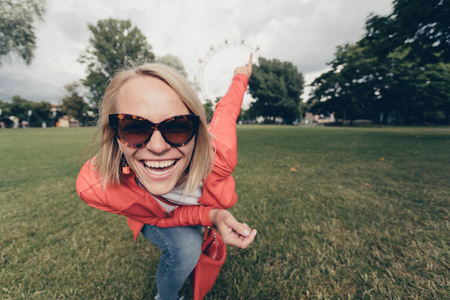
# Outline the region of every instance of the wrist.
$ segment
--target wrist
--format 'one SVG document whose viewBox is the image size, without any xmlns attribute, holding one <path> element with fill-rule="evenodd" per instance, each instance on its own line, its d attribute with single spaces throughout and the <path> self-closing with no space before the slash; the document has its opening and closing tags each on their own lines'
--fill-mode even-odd
<svg viewBox="0 0 450 300">
<path fill-rule="evenodd" d="M 215 226 L 217 227 L 217 222 L 218 216 L 221 210 L 222 212 L 222 209 L 221 209 L 214 208 L 210 210 L 209 214 L 211 223 Z"/>
</svg>

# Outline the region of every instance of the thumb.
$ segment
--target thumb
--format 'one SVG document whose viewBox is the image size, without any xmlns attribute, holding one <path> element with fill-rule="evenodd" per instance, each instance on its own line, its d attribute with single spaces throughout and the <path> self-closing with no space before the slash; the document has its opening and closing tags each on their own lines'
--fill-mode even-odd
<svg viewBox="0 0 450 300">
<path fill-rule="evenodd" d="M 242 236 L 247 237 L 249 236 L 251 231 L 250 229 L 245 223 L 241 223 L 235 220 L 232 220 L 229 225 L 235 232 Z"/>
</svg>

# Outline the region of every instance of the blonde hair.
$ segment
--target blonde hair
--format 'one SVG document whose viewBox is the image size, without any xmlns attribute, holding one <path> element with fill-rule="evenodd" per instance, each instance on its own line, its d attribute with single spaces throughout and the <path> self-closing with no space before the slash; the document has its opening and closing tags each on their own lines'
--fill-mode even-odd
<svg viewBox="0 0 450 300">
<path fill-rule="evenodd" d="M 129 81 L 140 76 L 148 76 L 160 79 L 171 87 L 181 100 L 193 114 L 199 116 L 200 120 L 198 132 L 195 138 L 195 146 L 191 161 L 186 171 L 187 173 L 183 182 L 185 185 L 185 194 L 192 193 L 211 171 L 213 160 L 213 150 L 210 143 L 210 137 L 207 128 L 206 114 L 203 106 L 196 93 L 188 83 L 187 80 L 174 69 L 166 65 L 152 63 L 130 68 L 118 73 L 111 81 L 105 93 L 99 115 L 98 130 L 101 135 L 101 139 L 99 143 L 97 157 L 95 161 L 96 169 L 100 177 L 104 179 L 104 184 L 121 184 L 123 177 L 122 168 L 127 163 L 121 152 L 114 132 L 109 125 L 109 114 L 118 113 L 117 106 L 118 95 L 121 88 Z"/>
</svg>

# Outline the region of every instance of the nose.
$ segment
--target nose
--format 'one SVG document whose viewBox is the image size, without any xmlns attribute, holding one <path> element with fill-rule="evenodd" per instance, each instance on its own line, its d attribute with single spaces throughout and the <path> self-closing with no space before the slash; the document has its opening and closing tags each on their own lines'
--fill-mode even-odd
<svg viewBox="0 0 450 300">
<path fill-rule="evenodd" d="M 159 130 L 154 130 L 154 131 L 149 141 L 146 145 L 146 148 L 151 151 L 155 153 L 162 153 L 170 149 L 171 147 L 170 145 L 166 143 Z"/>
</svg>

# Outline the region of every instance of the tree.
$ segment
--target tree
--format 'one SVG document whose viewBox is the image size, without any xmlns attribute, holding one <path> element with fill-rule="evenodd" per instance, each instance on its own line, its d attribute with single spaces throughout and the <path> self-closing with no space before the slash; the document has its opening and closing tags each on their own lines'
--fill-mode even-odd
<svg viewBox="0 0 450 300">
<path fill-rule="evenodd" d="M 215 107 L 222 97 L 216 97 L 215 101 L 213 102 L 212 100 L 208 99 L 206 99 L 204 105 L 203 103 L 204 110 L 205 108 L 206 118 L 209 123 L 212 119 L 215 108 Z"/>
<path fill-rule="evenodd" d="M 12 53 L 19 55 L 27 64 L 30 64 L 34 56 L 34 51 L 36 47 L 36 39 L 34 23 L 35 19 L 42 20 L 45 10 L 45 0 L 0 0 L 0 59 Z"/>
<path fill-rule="evenodd" d="M 206 99 L 204 104 L 203 105 L 203 106 L 205 110 L 206 116 L 207 121 L 210 122 L 212 118 L 213 114 L 213 109 L 214 105 L 210 99 Z"/>
<path fill-rule="evenodd" d="M 10 115 L 16 117 L 21 120 L 27 120 L 27 114 L 28 110 L 32 109 L 32 107 L 33 103 L 23 98 L 18 95 L 14 95 L 11 99 L 11 104 Z"/>
<path fill-rule="evenodd" d="M 32 115 L 30 119 L 30 124 L 28 124 L 32 127 L 38 127 L 42 126 L 42 123 L 45 122 L 47 126 L 51 124 L 51 107 L 52 107 L 51 103 L 50 103 L 46 101 L 43 101 L 39 102 L 33 102 Z"/>
<path fill-rule="evenodd" d="M 62 113 L 81 121 L 85 122 L 87 115 L 87 111 L 89 111 L 89 106 L 79 94 L 80 83 L 74 81 L 73 83 L 65 85 L 65 88 L 68 94 L 62 99 L 62 103 L 61 110 Z"/>
<path fill-rule="evenodd" d="M 45 123 L 50 124 L 51 120 L 51 104 L 45 101 L 37 102 L 30 101 L 23 98 L 15 94 L 12 98 L 12 103 L 9 105 L 8 110 L 9 116 L 13 116 L 17 117 L 20 121 L 26 121 L 30 120 L 29 126 L 34 127 L 38 127 L 42 125 L 42 122 L 47 122 Z M 29 111 L 31 111 L 31 116 L 29 115 Z"/>
<path fill-rule="evenodd" d="M 273 123 L 276 117 L 282 117 L 285 123 L 290 123 L 299 116 L 299 112 L 298 108 L 304 84 L 304 77 L 291 62 L 282 62 L 276 59 L 271 60 L 259 57 L 259 66 L 254 65 L 252 75 L 249 81 L 249 92 L 256 101 L 251 104 L 250 109 L 250 114 L 268 117 Z"/>
<path fill-rule="evenodd" d="M 421 71 L 416 61 L 406 58 L 409 54 L 410 48 L 398 48 L 381 59 L 373 55 L 372 49 L 361 41 L 353 45 L 338 46 L 336 57 L 330 64 L 331 70 L 315 79 L 312 85 L 312 96 L 309 100 L 312 105 L 311 110 L 316 113 L 329 113 L 334 112 L 337 119 L 352 121 L 358 119 L 369 119 L 376 123 L 386 123 L 388 116 L 394 117 L 401 124 L 424 123 L 425 98 L 418 89 L 423 78 L 418 79 Z"/>
<path fill-rule="evenodd" d="M 376 123 L 386 123 L 389 118 L 400 124 L 448 123 L 450 111 L 450 94 L 448 87 L 450 83 L 450 64 L 441 63 L 422 66 L 418 63 L 418 58 L 411 57 L 410 52 L 414 50 L 410 47 L 400 47 L 381 58 L 372 55 L 370 47 L 365 47 L 361 41 L 356 44 L 338 48 L 335 59 L 330 64 L 332 69 L 318 77 L 312 84 L 313 89 L 309 101 L 311 111 L 315 113 L 325 113 L 336 112 L 336 118 L 350 121 L 358 119 L 369 119 Z"/>
<path fill-rule="evenodd" d="M 367 33 L 366 40 L 374 41 L 373 45 L 378 49 L 380 55 L 386 55 L 398 47 L 407 45 L 413 48 L 409 55 L 418 57 L 421 64 L 436 63 L 439 61 L 449 62 L 450 58 L 450 1 L 446 0 L 394 0 L 394 8 L 393 13 L 387 16 L 383 16 L 371 15 L 366 24 Z"/>
<path fill-rule="evenodd" d="M 179 58 L 173 55 L 169 54 L 160 57 L 156 57 L 155 60 L 156 63 L 164 64 L 176 69 L 176 70 L 187 79 L 188 75 L 182 62 Z M 202 90 L 201 89 L 197 80 L 192 81 L 188 79 L 188 82 L 194 90 L 198 91 Z"/>
<path fill-rule="evenodd" d="M 386 123 L 389 119 L 401 124 L 449 123 L 450 108 L 448 87 L 450 81 L 449 64 L 447 54 L 450 35 L 448 31 L 449 18 L 442 18 L 439 8 L 448 12 L 448 1 L 398 0 L 394 2 L 394 13 L 387 16 L 370 16 L 366 23 L 367 32 L 364 38 L 352 45 L 337 46 L 336 58 L 329 63 L 331 70 L 317 78 L 312 85 L 313 89 L 309 102 L 311 111 L 323 113 L 336 112 L 336 118 L 351 121 L 359 118 L 370 119 L 375 123 Z M 448 46 L 442 48 L 443 43 Z"/>
<path fill-rule="evenodd" d="M 88 24 L 88 26 L 93 35 L 90 39 L 88 48 L 80 55 L 79 62 L 86 64 L 88 76 L 82 82 L 90 91 L 89 99 L 92 105 L 97 108 L 106 90 L 108 83 L 117 71 L 122 68 L 131 61 L 137 62 L 150 61 L 154 61 L 154 55 L 151 51 L 152 47 L 147 42 L 146 38 L 138 28 L 132 26 L 130 20 L 117 20 L 112 18 L 98 21 L 97 25 Z"/>
<path fill-rule="evenodd" d="M 446 0 L 394 0 L 394 10 L 393 14 L 398 25 L 399 30 L 398 34 L 400 43 L 410 43 L 413 50 L 412 53 L 417 54 L 423 63 L 432 62 L 436 62 L 441 59 L 447 62 L 450 62 L 450 1 Z"/>
<path fill-rule="evenodd" d="M 0 118 L 0 122 L 4 122 L 8 128 L 11 122 L 9 119 L 11 108 L 11 103 L 5 102 L 0 99 L 0 107 L 1 111 Z"/>
<path fill-rule="evenodd" d="M 425 121 L 434 124 L 450 124 L 450 63 L 445 63 L 441 62 L 437 64 L 429 64 L 424 66 L 418 75 L 418 79 L 420 83 L 418 89 L 423 98 L 428 100 L 425 113 Z"/>
<path fill-rule="evenodd" d="M 336 119 L 349 120 L 351 121 L 360 118 L 376 120 L 383 108 L 383 100 L 380 96 L 380 86 L 383 86 L 384 76 L 376 58 L 372 56 L 369 49 L 360 43 L 353 45 L 347 44 L 343 46 L 337 46 L 336 57 L 330 64 L 331 70 L 315 79 L 312 85 L 312 96 L 309 100 L 310 103 L 314 103 L 311 110 L 315 113 L 329 113 L 334 112 Z"/>
<path fill-rule="evenodd" d="M 159 57 L 156 57 L 155 62 L 158 63 L 167 65 L 172 67 L 179 71 L 180 74 L 187 78 L 188 75 L 181 60 L 177 57 L 173 55 L 169 54 Z"/>
</svg>

